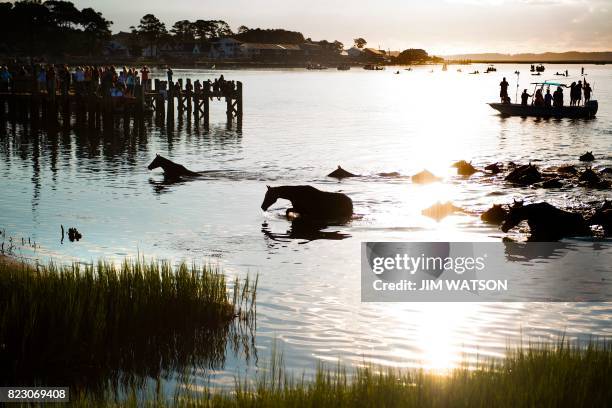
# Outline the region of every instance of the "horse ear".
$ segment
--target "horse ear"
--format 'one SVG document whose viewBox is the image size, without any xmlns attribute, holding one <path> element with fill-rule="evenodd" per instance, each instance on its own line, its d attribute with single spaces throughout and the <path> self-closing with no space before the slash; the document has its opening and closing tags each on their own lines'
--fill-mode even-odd
<svg viewBox="0 0 612 408">
<path fill-rule="evenodd" d="M 156 157 L 159 157 L 160 156 L 157 152 L 156 155 Z"/>
<path fill-rule="evenodd" d="M 272 188 L 268 185 L 266 186 L 268 190 L 269 190 Z"/>
</svg>

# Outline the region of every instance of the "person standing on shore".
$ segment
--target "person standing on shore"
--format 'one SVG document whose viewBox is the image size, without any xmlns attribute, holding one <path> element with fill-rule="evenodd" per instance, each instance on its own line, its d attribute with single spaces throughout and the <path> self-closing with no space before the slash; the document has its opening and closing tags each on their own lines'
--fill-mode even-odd
<svg viewBox="0 0 612 408">
<path fill-rule="evenodd" d="M 11 75 L 9 71 L 7 66 L 5 65 L 0 68 L 0 92 L 8 92 L 9 88 L 9 84 L 11 79 Z"/>
<path fill-rule="evenodd" d="M 169 86 L 171 84 L 172 84 L 173 77 L 173 73 L 172 69 L 168 66 L 167 71 L 167 78 Z"/>
<path fill-rule="evenodd" d="M 134 89 L 135 85 L 135 74 L 134 70 L 131 69 L 127 72 L 125 82 L 126 84 L 127 92 L 126 92 L 128 96 L 133 96 Z"/>
<path fill-rule="evenodd" d="M 141 75 L 141 79 L 144 92 L 149 91 L 148 86 L 149 72 L 150 72 L 147 66 L 145 65 L 140 71 Z"/>
</svg>

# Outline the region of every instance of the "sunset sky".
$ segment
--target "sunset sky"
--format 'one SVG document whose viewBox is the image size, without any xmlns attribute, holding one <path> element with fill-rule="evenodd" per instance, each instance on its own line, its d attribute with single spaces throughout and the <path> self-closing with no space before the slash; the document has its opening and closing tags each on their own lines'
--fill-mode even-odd
<svg viewBox="0 0 612 408">
<path fill-rule="evenodd" d="M 370 1 L 366 0 L 312 0 L 308 1 L 286 0 L 228 0 L 224 1 L 172 0 L 127 1 L 123 0 L 72 0 L 79 7 L 93 7 L 113 21 L 113 31 L 127 30 L 129 26 L 136 25 L 144 13 L 153 13 L 170 27 L 176 20 L 221 19 L 227 21 L 234 30 L 240 25 L 265 28 L 284 28 L 300 31 L 306 36 L 315 39 L 339 40 L 350 46 L 353 38 L 360 36 L 366 38 L 369 47 L 389 49 L 424 48 L 433 54 L 442 55 L 467 52 L 498 52 L 509 53 L 577 50 L 582 51 L 612 51 L 612 0 L 431 0 L 427 1 L 393 0 Z"/>
</svg>

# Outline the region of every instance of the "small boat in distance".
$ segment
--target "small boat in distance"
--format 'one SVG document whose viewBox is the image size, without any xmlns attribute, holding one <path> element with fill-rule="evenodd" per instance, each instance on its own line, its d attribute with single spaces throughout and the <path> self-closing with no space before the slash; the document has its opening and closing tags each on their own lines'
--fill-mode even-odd
<svg viewBox="0 0 612 408">
<path fill-rule="evenodd" d="M 311 70 L 323 70 L 327 69 L 327 67 L 317 63 L 318 64 L 314 64 L 311 63 L 307 64 L 306 69 Z"/>
<path fill-rule="evenodd" d="M 371 64 L 367 64 L 365 65 L 364 65 L 363 69 L 368 70 L 374 70 L 378 71 L 380 70 L 384 70 L 385 68 L 384 66 Z"/>
<path fill-rule="evenodd" d="M 530 71 L 532 72 L 536 72 L 540 73 L 545 71 L 545 66 L 544 68 L 543 64 L 540 64 L 536 66 L 535 65 L 531 65 L 531 67 Z"/>
<path fill-rule="evenodd" d="M 493 65 L 489 65 L 486 70 L 485 73 L 495 72 L 497 71 L 495 67 Z"/>
<path fill-rule="evenodd" d="M 340 64 L 337 68 L 337 70 L 342 71 L 346 71 L 350 70 L 350 65 L 346 64 Z"/>
</svg>

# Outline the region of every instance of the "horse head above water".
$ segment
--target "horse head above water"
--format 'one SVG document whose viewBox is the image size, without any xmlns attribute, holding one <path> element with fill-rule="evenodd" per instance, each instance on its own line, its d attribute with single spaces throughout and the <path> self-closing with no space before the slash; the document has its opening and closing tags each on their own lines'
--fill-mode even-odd
<svg viewBox="0 0 612 408">
<path fill-rule="evenodd" d="M 263 201 L 261 207 L 262 210 L 265 211 L 278 200 L 279 196 L 278 197 L 277 189 L 269 186 L 268 184 L 267 186 L 267 190 Z"/>
<path fill-rule="evenodd" d="M 161 167 L 164 171 L 164 175 L 167 177 L 196 176 L 200 175 L 200 174 L 189 170 L 183 166 L 168 159 L 158 154 L 157 153 L 155 159 L 149 164 L 148 169 L 151 170 Z"/>
<path fill-rule="evenodd" d="M 153 170 L 155 169 L 163 166 L 164 161 L 166 161 L 168 160 L 164 158 L 158 154 L 156 154 L 156 156 L 154 160 L 147 166 L 148 170 Z"/>
</svg>

